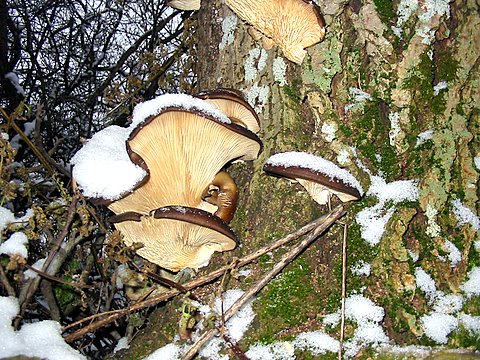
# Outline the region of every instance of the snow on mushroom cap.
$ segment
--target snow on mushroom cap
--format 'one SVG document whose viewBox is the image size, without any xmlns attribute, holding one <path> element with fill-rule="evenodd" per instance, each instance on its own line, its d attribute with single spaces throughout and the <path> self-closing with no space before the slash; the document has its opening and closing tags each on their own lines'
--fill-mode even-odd
<svg viewBox="0 0 480 360">
<path fill-rule="evenodd" d="M 230 119 L 215 106 L 201 99 L 185 94 L 165 94 L 151 100 L 136 105 L 133 111 L 132 124 L 131 122 L 130 129 L 134 129 L 150 117 L 158 115 L 166 108 L 176 108 L 188 110 L 192 110 L 201 114 L 205 114 L 215 118 L 222 122 L 229 124 L 231 123 Z"/>
<path fill-rule="evenodd" d="M 130 132 L 129 130 L 118 126 L 110 126 L 95 134 L 71 159 L 71 164 L 74 165 L 72 172 L 73 177 L 85 196 L 91 198 L 100 198 L 110 200 L 115 200 L 121 197 L 125 193 L 132 189 L 147 175 L 146 171 L 132 162 L 129 157 L 126 148 L 126 141 Z"/>
<path fill-rule="evenodd" d="M 302 152 L 286 152 L 284 153 L 279 153 L 272 156 L 267 160 L 266 165 L 278 166 L 286 168 L 295 167 L 307 169 L 323 174 L 333 181 L 340 181 L 349 186 L 358 190 L 359 194 L 363 196 L 364 191 L 357 179 L 346 170 L 339 167 L 332 162 L 318 156 Z"/>
</svg>

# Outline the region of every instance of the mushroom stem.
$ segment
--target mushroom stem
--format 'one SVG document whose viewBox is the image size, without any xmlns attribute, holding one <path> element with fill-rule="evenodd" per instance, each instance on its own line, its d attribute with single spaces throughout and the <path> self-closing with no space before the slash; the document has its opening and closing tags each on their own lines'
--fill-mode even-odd
<svg viewBox="0 0 480 360">
<path fill-rule="evenodd" d="M 234 215 L 238 202 L 238 189 L 232 177 L 226 171 L 219 171 L 202 195 L 203 200 L 218 207 L 215 213 L 215 215 L 219 217 L 227 223 L 231 221 Z"/>
</svg>

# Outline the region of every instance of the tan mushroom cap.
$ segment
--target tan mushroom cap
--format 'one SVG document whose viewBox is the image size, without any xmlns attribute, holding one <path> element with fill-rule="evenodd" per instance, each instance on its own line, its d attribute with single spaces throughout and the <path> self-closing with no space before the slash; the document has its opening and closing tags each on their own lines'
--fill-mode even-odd
<svg viewBox="0 0 480 360">
<path fill-rule="evenodd" d="M 147 170 L 149 174 L 142 183 L 138 184 L 134 191 L 120 199 L 110 203 L 108 207 L 117 214 L 131 211 L 146 214 L 155 209 L 172 204 L 193 207 L 199 207 L 202 203 L 202 194 L 220 170 L 229 162 L 235 160 L 251 160 L 256 159 L 262 148 L 261 140 L 252 132 L 241 126 L 223 122 L 212 115 L 194 109 L 166 108 L 157 115 L 147 119 L 133 130 L 127 143 L 127 150 L 132 161 Z"/>
<path fill-rule="evenodd" d="M 132 212 L 125 214 L 114 216 L 110 219 L 124 236 L 125 243 L 129 246 L 136 242 L 145 245 L 136 252 L 149 261 L 169 270 L 176 272 L 188 267 L 196 269 L 207 265 L 214 252 L 221 252 L 234 249 L 237 243 L 236 236 L 229 226 L 219 218 L 201 209 L 177 206 L 168 206 L 157 209 L 149 215 L 144 215 Z"/>
<path fill-rule="evenodd" d="M 272 175 L 284 177 L 297 180 L 307 191 L 318 204 L 327 204 L 332 193 L 335 194 L 342 202 L 346 202 L 360 199 L 362 194 L 357 187 L 348 183 L 341 178 L 332 176 L 310 168 L 291 165 L 286 166 L 278 164 L 272 164 L 267 162 L 264 166 L 264 171 Z"/>
<path fill-rule="evenodd" d="M 325 36 L 325 21 L 319 10 L 319 7 L 313 3 L 308 3 L 302 0 L 278 0 L 274 1 L 254 0 L 226 0 L 226 4 L 241 18 L 250 24 L 280 47 L 288 59 L 296 63 L 301 64 L 306 54 L 305 48 L 316 44 L 323 40 Z"/>
<path fill-rule="evenodd" d="M 185 11 L 192 10 L 196 10 L 200 9 L 201 4 L 201 0 L 167 0 L 167 5 L 180 10 L 187 10 Z"/>
<path fill-rule="evenodd" d="M 236 90 L 223 88 L 210 91 L 206 91 L 201 93 L 196 96 L 214 105 L 218 108 L 234 123 L 245 127 L 256 134 L 260 131 L 260 122 L 257 114 L 250 104 L 246 101 L 241 92 Z"/>
</svg>

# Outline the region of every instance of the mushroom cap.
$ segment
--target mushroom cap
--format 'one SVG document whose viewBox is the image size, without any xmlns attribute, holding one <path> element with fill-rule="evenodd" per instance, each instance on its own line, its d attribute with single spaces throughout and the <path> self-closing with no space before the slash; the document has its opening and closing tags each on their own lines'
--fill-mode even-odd
<svg viewBox="0 0 480 360">
<path fill-rule="evenodd" d="M 187 10 L 185 11 L 192 10 L 196 10 L 200 9 L 201 4 L 201 0 L 167 0 L 167 5 L 180 10 Z"/>
<path fill-rule="evenodd" d="M 230 89 L 223 88 L 214 90 L 202 92 L 196 95 L 197 97 L 206 101 L 216 106 L 234 123 L 245 127 L 256 134 L 260 131 L 260 122 L 258 116 L 253 108 L 245 99 L 240 91 Z"/>
<path fill-rule="evenodd" d="M 155 210 L 150 215 L 144 215 L 132 212 L 111 217 L 110 221 L 114 223 L 116 228 L 123 234 L 125 243 L 129 246 L 136 242 L 144 244 L 137 252 L 140 256 L 166 269 L 176 272 L 188 267 L 195 269 L 206 266 L 215 251 L 220 252 L 231 250 L 235 248 L 237 240 L 233 231 L 226 223 L 216 216 L 201 209 L 179 206 L 167 206 Z"/>
<path fill-rule="evenodd" d="M 325 21 L 319 9 L 318 5 L 302 0 L 277 0 L 273 1 L 255 0 L 226 0 L 226 4 L 241 18 L 246 21 L 269 38 L 280 47 L 288 59 L 298 64 L 302 63 L 303 59 L 306 54 L 305 48 L 313 45 L 323 40 L 325 36 Z"/>
<path fill-rule="evenodd" d="M 357 200 L 363 196 L 363 190 L 358 180 L 354 177 L 346 170 L 323 158 L 303 152 L 287 152 L 273 155 L 268 159 L 263 168 L 265 172 L 276 176 L 280 176 L 296 180 L 300 182 L 317 202 L 321 204 L 327 203 L 330 192 L 336 195 L 343 201 Z"/>
<path fill-rule="evenodd" d="M 201 109 L 173 107 L 169 107 L 161 110 L 157 115 L 151 116 L 136 126 L 127 142 L 127 151 L 132 162 L 140 166 L 148 172 L 148 176 L 143 179 L 132 192 L 118 200 L 110 203 L 108 207 L 117 214 L 132 211 L 146 215 L 153 209 L 173 204 L 194 207 L 199 207 L 202 201 L 202 194 L 220 170 L 229 162 L 235 160 L 251 160 L 257 157 L 262 148 L 261 140 L 254 133 L 239 125 L 225 122 L 210 113 L 204 113 Z"/>
</svg>

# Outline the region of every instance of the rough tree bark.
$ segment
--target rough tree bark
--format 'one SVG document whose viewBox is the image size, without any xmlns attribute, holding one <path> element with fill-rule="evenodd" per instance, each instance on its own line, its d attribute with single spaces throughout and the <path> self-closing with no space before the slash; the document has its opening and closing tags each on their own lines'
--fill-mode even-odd
<svg viewBox="0 0 480 360">
<path fill-rule="evenodd" d="M 358 178 L 366 191 L 380 178 L 387 184 L 404 179 L 418 185 L 418 198 L 408 201 L 386 203 L 376 218 L 392 214 L 378 243 L 368 244 L 357 220 L 358 213 L 379 206 L 380 200 L 371 190 L 362 200 L 347 207 L 349 269 L 363 261 L 372 265 L 370 276 L 355 275 L 348 269 L 347 294 L 360 292 L 386 310 L 382 325 L 389 337 L 398 344 L 434 344 L 423 333 L 420 318 L 431 310 L 428 295 L 419 288 L 414 278 L 420 267 L 435 280 L 436 289 L 448 294 L 460 294 L 471 269 L 480 262 L 474 243 L 480 239 L 473 223 L 461 224 L 455 213 L 455 199 L 478 215 L 479 140 L 480 22 L 478 1 L 470 0 L 443 2 L 420 1 L 412 15 L 399 10 L 399 1 L 377 0 L 319 1 L 327 23 L 327 37 L 323 42 L 308 49 L 308 55 L 301 66 L 285 60 L 278 49 L 265 50 L 248 35 L 246 25 L 218 0 L 205 2 L 195 18 L 194 30 L 198 80 L 198 91 L 229 86 L 243 91 L 260 114 L 264 147 L 261 157 L 252 163 L 234 164 L 229 169 L 241 189 L 240 206 L 232 225 L 244 244 L 234 252 L 215 257 L 212 266 L 247 252 L 297 228 L 327 210 L 313 202 L 300 186 L 265 175 L 261 168 L 271 154 L 286 151 L 307 151 L 340 164 Z M 285 269 L 284 274 L 260 294 L 254 306 L 257 315 L 255 325 L 244 343 L 284 339 L 301 331 L 322 329 L 322 316 L 340 307 L 342 228 L 339 224 Z M 449 345 L 453 347 L 479 345 L 461 331 L 450 336 Z M 479 316 L 478 297 L 472 297 L 464 303 L 463 311 Z M 252 267 L 251 282 L 269 267 L 269 258 Z M 351 336 L 354 327 L 346 327 L 346 337 Z M 455 247 L 462 257 L 455 258 Z M 338 336 L 338 328 L 330 334 Z"/>
</svg>

